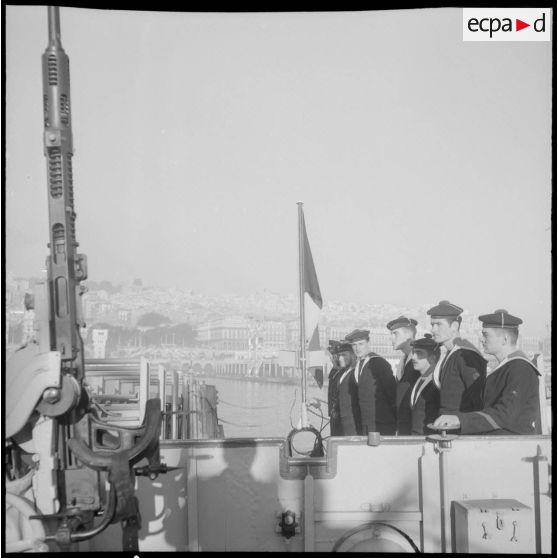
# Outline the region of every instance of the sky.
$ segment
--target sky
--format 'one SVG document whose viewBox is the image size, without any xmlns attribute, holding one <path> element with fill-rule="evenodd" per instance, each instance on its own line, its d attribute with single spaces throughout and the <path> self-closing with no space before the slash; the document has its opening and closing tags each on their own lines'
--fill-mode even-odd
<svg viewBox="0 0 558 558">
<path fill-rule="evenodd" d="M 126 282 L 140 277 L 146 285 L 173 286 L 207 294 L 245 294 L 266 290 L 287 295 L 298 293 L 297 201 L 303 203 L 307 231 L 323 299 L 418 306 L 447 299 L 474 314 L 504 308 L 524 320 L 524 333 L 543 335 L 551 321 L 552 258 L 551 175 L 552 46 L 550 42 L 463 42 L 461 8 L 342 12 L 246 13 L 144 12 L 60 8 L 62 46 L 69 56 L 74 147 L 73 168 L 78 250 L 88 256 L 89 279 Z M 19 276 L 38 276 L 48 254 L 48 209 L 43 137 L 41 57 L 49 41 L 46 6 L 6 6 L 5 207 L 5 269 Z"/>
</svg>

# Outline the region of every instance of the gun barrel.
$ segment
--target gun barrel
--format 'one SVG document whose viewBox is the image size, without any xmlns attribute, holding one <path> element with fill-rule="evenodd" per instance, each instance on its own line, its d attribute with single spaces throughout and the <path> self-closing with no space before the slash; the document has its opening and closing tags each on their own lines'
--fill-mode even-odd
<svg viewBox="0 0 558 558">
<path fill-rule="evenodd" d="M 60 27 L 59 6 L 49 6 L 48 9 L 49 38 L 49 44 L 60 43 Z"/>
<path fill-rule="evenodd" d="M 76 253 L 75 219 L 72 164 L 73 146 L 71 112 L 69 59 L 61 45 L 59 7 L 48 6 L 48 45 L 42 57 L 44 126 L 44 152 L 47 162 L 49 221 L 49 241 L 50 255 L 47 260 L 50 308 L 51 349 L 60 351 L 63 364 L 68 366 L 79 381 L 83 376 L 83 344 L 79 331 L 82 320 L 79 280 L 86 279 L 86 260 L 84 256 Z"/>
</svg>

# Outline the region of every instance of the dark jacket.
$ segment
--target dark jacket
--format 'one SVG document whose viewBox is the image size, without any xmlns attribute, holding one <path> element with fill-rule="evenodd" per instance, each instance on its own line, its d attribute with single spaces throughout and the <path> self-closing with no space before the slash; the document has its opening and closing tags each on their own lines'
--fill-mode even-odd
<svg viewBox="0 0 558 558">
<path fill-rule="evenodd" d="M 487 362 L 478 350 L 467 340 L 457 338 L 453 349 L 446 356 L 440 367 L 440 414 L 456 414 L 456 412 L 468 412 L 482 409 L 482 392 L 486 378 L 486 372 Z"/>
<path fill-rule="evenodd" d="M 518 350 L 511 354 L 487 377 L 483 395 L 484 406 L 480 411 L 465 413 L 456 413 L 460 420 L 462 434 L 540 434 L 539 373 L 535 367 L 523 353 Z"/>
<path fill-rule="evenodd" d="M 338 384 L 343 372 L 342 369 L 334 367 L 329 373 L 328 386 L 328 414 L 330 418 L 330 432 L 332 436 L 342 436 L 340 413 L 339 410 L 339 397 Z"/>
<path fill-rule="evenodd" d="M 360 427 L 358 407 L 358 388 L 354 374 L 354 368 L 351 367 L 347 374 L 343 373 L 340 375 L 337 386 L 338 392 L 339 416 L 341 433 L 337 435 L 346 436 L 360 435 Z"/>
<path fill-rule="evenodd" d="M 358 402 L 360 429 L 360 435 L 366 435 L 370 432 L 379 432 L 384 435 L 394 435 L 396 431 L 396 380 L 390 365 L 383 357 L 371 352 L 366 358 L 358 376 Z"/>
<path fill-rule="evenodd" d="M 397 382 L 396 391 L 397 432 L 400 435 L 411 435 L 411 418 L 410 393 L 415 383 L 420 376 L 420 373 L 414 369 L 411 359 L 405 364 L 401 379 Z"/>
<path fill-rule="evenodd" d="M 440 397 L 440 392 L 434 383 L 431 380 L 420 392 L 413 405 L 411 405 L 411 435 L 425 435 L 435 432 L 427 427 L 427 425 L 433 423 L 439 415 Z M 411 404 L 410 398 L 411 394 L 409 396 L 409 404 Z"/>
</svg>

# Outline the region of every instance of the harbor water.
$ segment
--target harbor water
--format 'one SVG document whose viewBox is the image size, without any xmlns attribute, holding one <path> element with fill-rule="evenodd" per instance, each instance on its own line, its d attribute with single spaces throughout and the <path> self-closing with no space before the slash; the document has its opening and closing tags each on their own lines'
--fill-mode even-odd
<svg viewBox="0 0 558 558">
<path fill-rule="evenodd" d="M 296 384 L 241 380 L 222 377 L 208 377 L 203 380 L 208 384 L 215 385 L 218 393 L 218 404 L 217 413 L 226 438 L 253 437 L 286 437 L 292 429 L 296 427 L 301 415 L 301 384 Z M 321 400 L 320 408 L 310 407 L 308 416 L 310 424 L 322 433 L 323 439 L 330 435 L 327 410 L 327 383 L 320 388 L 309 379 L 307 389 L 307 400 L 312 401 L 316 398 Z M 550 428 L 553 423 L 552 416 L 551 399 L 547 399 L 547 421 Z"/>
<path fill-rule="evenodd" d="M 248 437 L 285 437 L 298 423 L 301 413 L 301 385 L 297 384 L 239 380 L 221 377 L 205 378 L 206 384 L 215 385 L 218 393 L 218 411 L 219 422 L 223 425 L 225 437 L 229 438 Z M 311 408 L 316 414 L 309 413 L 309 423 L 319 430 L 323 428 L 322 437 L 329 436 L 327 405 L 322 401 L 321 406 L 322 419 L 319 409 Z M 307 400 L 310 401 L 316 398 L 327 401 L 327 385 L 320 388 L 309 381 L 307 391 Z"/>
</svg>

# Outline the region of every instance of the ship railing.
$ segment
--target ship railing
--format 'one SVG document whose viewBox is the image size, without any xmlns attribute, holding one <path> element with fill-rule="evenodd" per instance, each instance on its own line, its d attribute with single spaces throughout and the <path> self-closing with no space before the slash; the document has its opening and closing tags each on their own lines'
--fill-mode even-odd
<svg viewBox="0 0 558 558">
<path fill-rule="evenodd" d="M 551 421 L 551 391 L 550 387 L 551 378 L 547 371 L 545 364 L 545 357 L 540 355 L 535 358 L 535 365 L 541 374 L 539 378 L 539 394 L 540 416 L 540 430 L 542 434 L 550 434 L 552 426 Z"/>
<path fill-rule="evenodd" d="M 167 370 L 161 363 L 155 368 L 145 357 L 134 360 L 126 359 L 86 359 L 85 364 L 87 382 L 91 390 L 93 400 L 101 409 L 110 422 L 116 425 L 133 426 L 141 424 L 145 411 L 145 405 L 148 398 L 157 396 L 160 400 L 163 418 L 160 437 L 163 440 L 214 439 L 224 437 L 222 425 L 219 424 L 217 411 L 218 399 L 216 387 L 177 370 Z"/>
</svg>

